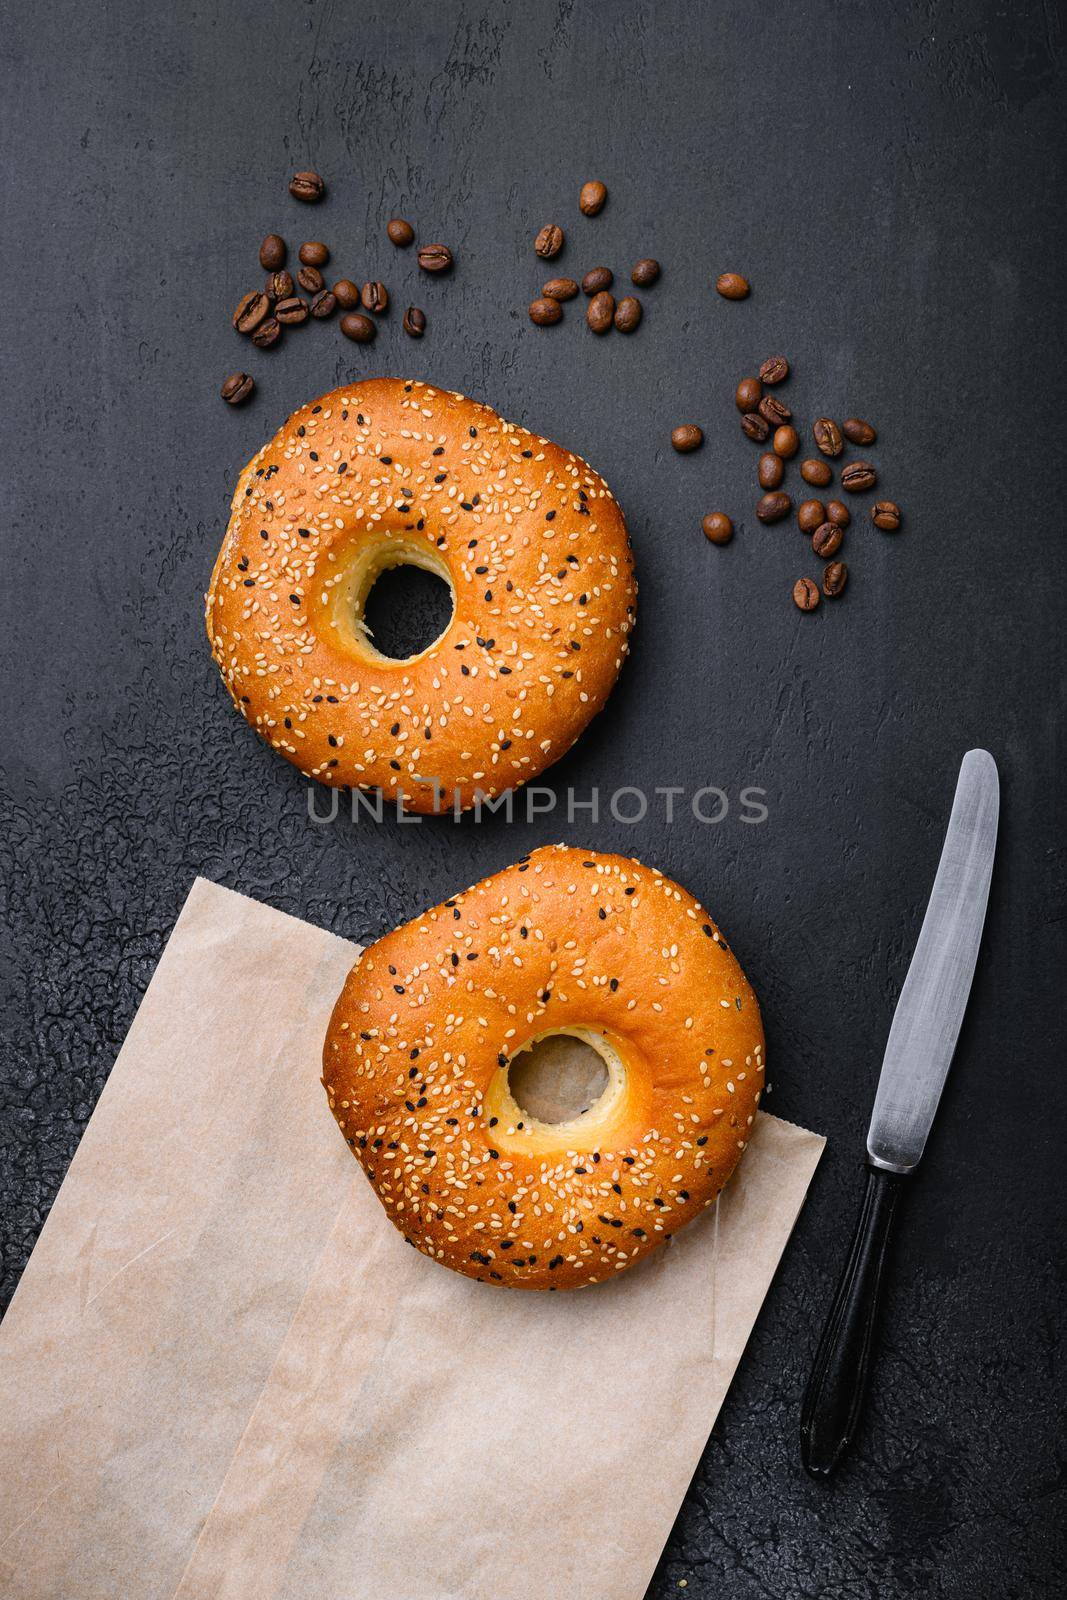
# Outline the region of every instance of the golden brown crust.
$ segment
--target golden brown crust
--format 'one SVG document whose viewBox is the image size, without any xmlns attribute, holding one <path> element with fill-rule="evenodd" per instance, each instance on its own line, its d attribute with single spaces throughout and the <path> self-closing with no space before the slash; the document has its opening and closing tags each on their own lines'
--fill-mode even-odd
<svg viewBox="0 0 1067 1600">
<path fill-rule="evenodd" d="M 468 1276 L 522 1288 L 568 1288 L 601 1281 L 630 1266 L 714 1201 L 749 1139 L 764 1074 L 764 1042 L 757 1001 L 736 960 L 699 904 L 676 884 L 634 861 L 557 846 L 544 849 L 387 935 L 362 953 L 337 1003 L 325 1039 L 323 1080 L 335 1118 L 397 1228 L 423 1252 Z M 619 1085 L 598 1106 L 559 1129 L 529 1119 L 507 1094 L 507 1062 L 545 1032 L 578 1030 L 605 1041 L 624 1066 Z"/>
<path fill-rule="evenodd" d="M 504 420 L 488 407 L 419 382 L 381 378 L 344 386 L 297 412 L 242 472 L 206 600 L 207 629 L 216 661 L 236 706 L 262 737 L 308 775 L 333 785 L 379 788 L 418 812 L 451 805 L 458 789 L 463 807 L 526 782 L 562 755 L 605 702 L 625 658 L 637 591 L 623 513 L 602 479 L 580 458 Z M 356 621 L 369 574 L 402 558 L 435 569 L 452 584 L 455 611 L 446 632 L 421 655 L 401 662 L 379 656 Z"/>
</svg>

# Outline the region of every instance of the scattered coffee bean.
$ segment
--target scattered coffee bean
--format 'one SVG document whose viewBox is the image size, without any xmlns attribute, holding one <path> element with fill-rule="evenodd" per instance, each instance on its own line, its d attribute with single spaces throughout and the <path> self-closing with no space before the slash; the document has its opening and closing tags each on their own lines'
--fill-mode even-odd
<svg viewBox="0 0 1067 1600">
<path fill-rule="evenodd" d="M 775 356 L 763 362 L 759 370 L 759 375 L 763 383 L 769 385 L 774 385 L 783 381 L 788 377 L 790 370 L 789 364 L 786 358 L 782 356 Z"/>
<path fill-rule="evenodd" d="M 831 419 L 823 417 L 816 420 L 813 426 L 813 435 L 817 446 L 821 453 L 830 457 L 835 457 L 840 454 L 843 447 L 843 442 L 840 430 L 835 422 Z"/>
<path fill-rule="evenodd" d="M 777 428 L 774 433 L 772 441 L 772 447 L 775 452 L 784 459 L 790 459 L 796 454 L 799 447 L 799 437 L 794 427 L 787 423 Z"/>
<path fill-rule="evenodd" d="M 375 338 L 377 331 L 377 326 L 371 318 L 359 312 L 351 311 L 344 314 L 340 320 L 340 329 L 347 338 L 360 343 L 369 343 Z"/>
<path fill-rule="evenodd" d="M 801 463 L 800 472 L 805 482 L 816 487 L 825 487 L 831 483 L 833 475 L 832 470 L 826 461 L 815 458 L 808 458 Z"/>
<path fill-rule="evenodd" d="M 294 280 L 288 271 L 282 270 L 273 273 L 268 278 L 264 292 L 274 301 L 291 297 L 294 292 Z"/>
<path fill-rule="evenodd" d="M 633 267 L 631 273 L 631 280 L 634 285 L 641 287 L 651 286 L 659 277 L 661 270 L 659 262 L 652 258 L 642 258 Z"/>
<path fill-rule="evenodd" d="M 321 293 L 324 288 L 324 277 L 317 267 L 304 265 L 299 268 L 297 274 L 297 282 L 300 287 L 311 294 Z"/>
<path fill-rule="evenodd" d="M 254 330 L 251 336 L 252 343 L 258 348 L 266 349 L 274 346 L 282 336 L 282 327 L 276 317 L 268 317 Z"/>
<path fill-rule="evenodd" d="M 289 182 L 289 192 L 294 198 L 307 203 L 319 202 L 325 194 L 325 183 L 321 176 L 313 170 L 306 170 L 295 173 Z"/>
<path fill-rule="evenodd" d="M 748 296 L 750 292 L 750 284 L 743 276 L 730 272 L 726 272 L 719 275 L 715 286 L 717 291 L 721 296 L 730 300 L 740 300 Z"/>
<path fill-rule="evenodd" d="M 596 334 L 601 335 L 607 332 L 612 325 L 615 312 L 615 298 L 605 290 L 592 296 L 587 307 L 586 318 L 589 328 Z"/>
<path fill-rule="evenodd" d="M 703 433 L 699 426 L 691 424 L 676 426 L 671 432 L 671 442 L 674 449 L 680 453 L 689 453 L 697 449 L 703 442 Z"/>
<path fill-rule="evenodd" d="M 753 441 L 762 443 L 766 441 L 770 434 L 770 426 L 758 412 L 754 411 L 741 415 L 741 426 L 744 433 Z"/>
<path fill-rule="evenodd" d="M 253 377 L 240 371 L 228 375 L 220 389 L 220 395 L 228 404 L 235 406 L 244 403 L 252 394 L 255 388 Z"/>
<path fill-rule="evenodd" d="M 413 243 L 415 235 L 413 227 L 407 220 L 400 218 L 392 218 L 387 225 L 387 234 L 391 242 L 399 248 L 407 248 Z"/>
<path fill-rule="evenodd" d="M 783 481 L 785 470 L 785 464 L 783 459 L 772 453 L 765 453 L 760 458 L 758 468 L 758 480 L 760 485 L 765 491 L 777 489 Z"/>
<path fill-rule="evenodd" d="M 440 273 L 448 270 L 452 267 L 454 259 L 451 250 L 443 244 L 430 244 L 419 248 L 417 255 L 418 264 L 421 269 L 430 273 Z"/>
<path fill-rule="evenodd" d="M 309 267 L 320 268 L 329 262 L 330 255 L 329 249 L 323 241 L 314 240 L 302 243 L 298 253 L 300 262 Z"/>
<path fill-rule="evenodd" d="M 554 298 L 546 296 L 534 300 L 529 304 L 528 312 L 531 320 L 538 326 L 548 326 L 559 322 L 563 316 L 562 305 Z"/>
<path fill-rule="evenodd" d="M 756 514 L 759 520 L 764 523 L 773 523 L 781 520 L 789 514 L 792 508 L 792 501 L 790 495 L 784 492 L 771 492 L 763 495 L 756 506 Z"/>
<path fill-rule="evenodd" d="M 759 379 L 752 377 L 746 377 L 740 381 L 735 392 L 735 405 L 740 412 L 745 413 L 757 410 L 762 398 L 762 386 Z"/>
<path fill-rule="evenodd" d="M 703 532 L 709 541 L 717 545 L 724 545 L 729 542 L 733 535 L 734 530 L 732 521 L 725 513 L 715 512 L 704 516 L 702 523 Z"/>
<path fill-rule="evenodd" d="M 363 284 L 361 292 L 361 299 L 363 308 L 376 314 L 383 314 L 387 311 L 389 303 L 389 296 L 384 283 L 377 281 L 369 281 Z"/>
<path fill-rule="evenodd" d="M 273 233 L 265 237 L 259 249 L 259 261 L 264 270 L 270 272 L 276 272 L 285 264 L 287 249 L 285 241 L 280 235 Z"/>
<path fill-rule="evenodd" d="M 321 320 L 331 317 L 337 308 L 337 301 L 335 295 L 329 290 L 324 288 L 321 292 L 316 295 L 311 302 L 310 313 L 312 317 Z"/>
<path fill-rule="evenodd" d="M 798 508 L 797 517 L 800 530 L 807 534 L 811 534 L 825 521 L 826 513 L 825 505 L 817 499 L 809 499 L 802 502 Z"/>
<path fill-rule="evenodd" d="M 361 303 L 360 289 L 351 279 L 343 278 L 334 283 L 333 292 L 338 306 L 344 310 L 357 309 Z"/>
<path fill-rule="evenodd" d="M 270 309 L 270 302 L 267 294 L 261 291 L 254 291 L 242 297 L 233 314 L 233 324 L 239 333 L 249 334 L 268 316 Z"/>
<path fill-rule="evenodd" d="M 843 529 L 826 520 L 812 533 L 812 549 L 815 554 L 823 558 L 829 558 L 839 549 L 843 539 Z"/>
<path fill-rule="evenodd" d="M 841 486 L 849 493 L 858 493 L 867 491 L 874 487 L 877 481 L 877 473 L 870 463 L 863 461 L 856 461 L 849 464 L 843 468 L 840 477 Z"/>
<path fill-rule="evenodd" d="M 851 519 L 851 514 L 848 508 L 844 503 L 837 500 L 830 500 L 827 505 L 827 520 L 832 524 L 843 529 L 849 526 Z"/>
<path fill-rule="evenodd" d="M 405 312 L 402 322 L 404 332 L 414 338 L 421 338 L 425 332 L 427 324 L 426 316 L 420 308 L 409 306 Z"/>
<path fill-rule="evenodd" d="M 642 318 L 642 306 L 640 300 L 632 296 L 627 296 L 619 300 L 614 315 L 614 326 L 620 333 L 632 333 L 638 326 Z"/>
<path fill-rule="evenodd" d="M 307 318 L 309 310 L 307 302 L 298 296 L 293 296 L 279 302 L 275 308 L 275 315 L 278 321 L 284 325 L 296 325 L 304 322 Z"/>
<path fill-rule="evenodd" d="M 797 580 L 793 587 L 793 601 L 799 609 L 805 612 L 813 611 L 820 604 L 820 597 L 818 587 L 812 579 L 805 577 Z"/>
<path fill-rule="evenodd" d="M 565 240 L 565 236 L 562 229 L 556 225 L 550 223 L 539 230 L 534 242 L 534 248 L 537 255 L 544 259 L 552 259 L 560 253 Z"/>
<path fill-rule="evenodd" d="M 571 278 L 555 278 L 547 281 L 542 288 L 542 296 L 561 302 L 568 301 L 577 296 L 580 286 Z"/>
<path fill-rule="evenodd" d="M 848 578 L 848 568 L 844 562 L 833 561 L 824 569 L 822 583 L 823 593 L 829 598 L 836 598 L 842 594 L 846 586 Z"/>
<path fill-rule="evenodd" d="M 842 431 L 847 439 L 852 443 L 858 446 L 868 446 L 876 441 L 877 436 L 875 428 L 869 423 L 864 420 L 856 418 L 848 418 L 842 425 Z"/>
<path fill-rule="evenodd" d="M 597 267 L 586 273 L 581 281 L 581 288 L 588 295 L 592 295 L 608 289 L 613 285 L 613 274 L 611 270 L 605 267 Z"/>
<path fill-rule="evenodd" d="M 774 429 L 791 420 L 792 412 L 774 394 L 764 394 L 761 399 L 757 408 Z"/>
<path fill-rule="evenodd" d="M 580 190 L 579 201 L 579 208 L 583 215 L 590 217 L 597 215 L 602 209 L 606 201 L 608 192 L 604 184 L 598 180 L 594 180 L 585 183 Z"/>
<path fill-rule="evenodd" d="M 877 502 L 871 507 L 871 516 L 874 523 L 878 528 L 884 531 L 895 531 L 899 529 L 901 521 L 901 514 L 900 507 L 894 502 L 886 500 Z"/>
</svg>

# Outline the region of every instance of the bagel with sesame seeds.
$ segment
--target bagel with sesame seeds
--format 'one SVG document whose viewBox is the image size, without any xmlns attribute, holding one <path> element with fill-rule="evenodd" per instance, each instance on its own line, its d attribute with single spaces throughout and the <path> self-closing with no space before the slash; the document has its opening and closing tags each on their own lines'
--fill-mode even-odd
<svg viewBox="0 0 1067 1600">
<path fill-rule="evenodd" d="M 756 997 L 714 923 L 688 893 L 661 874 L 623 857 L 584 852 L 561 845 L 543 849 L 404 925 L 366 949 L 350 973 L 332 1014 L 324 1043 L 323 1081 L 334 1116 L 394 1224 L 410 1243 L 439 1263 L 486 1282 L 531 1289 L 569 1288 L 603 1282 L 632 1266 L 714 1202 L 748 1143 L 764 1076 L 764 1039 Z M 596 1103 L 564 1123 L 541 1122 L 515 1102 L 509 1074 L 518 1057 L 548 1035 L 576 1036 L 596 1049 L 606 1068 L 606 1086 Z"/>
<path fill-rule="evenodd" d="M 531 780 L 566 752 L 607 699 L 627 652 L 637 593 L 623 512 L 604 482 L 581 458 L 504 419 L 482 403 L 411 380 L 378 378 L 345 385 L 295 413 L 241 473 L 205 602 L 211 649 L 235 706 L 265 740 L 308 776 L 335 786 L 377 789 L 415 813 L 467 807 Z M 377 651 L 363 622 L 366 597 L 382 572 L 399 564 L 427 568 L 449 583 L 454 609 L 447 629 L 429 648 L 405 660 L 391 659 Z"/>
</svg>

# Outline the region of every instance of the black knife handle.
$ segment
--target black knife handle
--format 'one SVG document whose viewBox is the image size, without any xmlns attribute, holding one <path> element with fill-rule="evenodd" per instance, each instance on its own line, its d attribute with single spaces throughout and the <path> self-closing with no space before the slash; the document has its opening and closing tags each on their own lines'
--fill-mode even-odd
<svg viewBox="0 0 1067 1600">
<path fill-rule="evenodd" d="M 801 1409 L 801 1458 L 806 1471 L 823 1480 L 833 1472 L 853 1438 L 860 1417 L 871 1356 L 882 1275 L 893 1217 L 903 1175 L 869 1166 L 862 1204 L 846 1263 L 815 1357 Z"/>
</svg>

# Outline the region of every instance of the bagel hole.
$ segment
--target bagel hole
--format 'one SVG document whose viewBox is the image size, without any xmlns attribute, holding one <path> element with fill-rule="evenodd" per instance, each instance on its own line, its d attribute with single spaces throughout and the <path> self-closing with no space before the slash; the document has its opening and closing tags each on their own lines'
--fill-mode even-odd
<svg viewBox="0 0 1067 1600">
<path fill-rule="evenodd" d="M 583 1040 L 566 1034 L 554 1034 L 536 1041 L 514 1058 L 508 1069 L 508 1086 L 513 1100 L 526 1115 L 544 1124 L 561 1124 L 581 1116 L 599 1101 L 608 1087 L 609 1074 L 605 1061 L 598 1052 Z"/>
<path fill-rule="evenodd" d="M 436 572 L 407 563 L 391 566 L 378 575 L 362 603 L 362 627 L 370 637 L 376 651 L 390 659 L 403 660 L 419 655 L 433 645 L 448 629 L 453 613 L 453 596 L 450 584 Z"/>
</svg>

